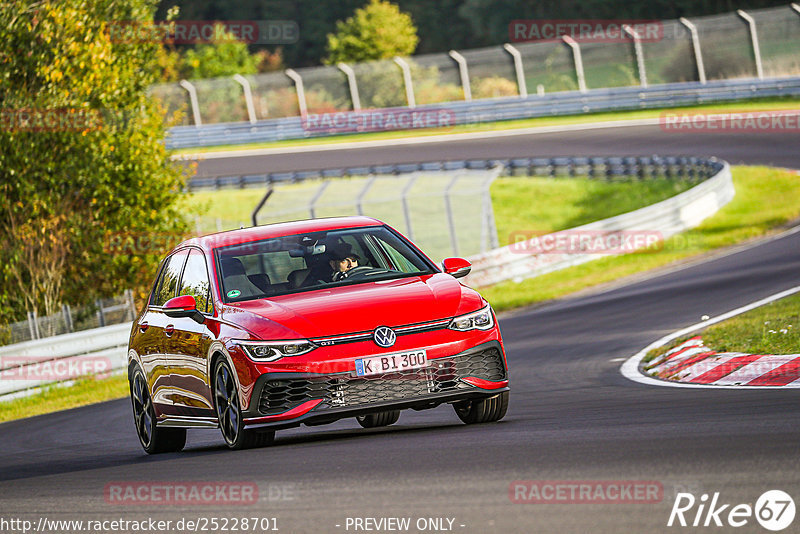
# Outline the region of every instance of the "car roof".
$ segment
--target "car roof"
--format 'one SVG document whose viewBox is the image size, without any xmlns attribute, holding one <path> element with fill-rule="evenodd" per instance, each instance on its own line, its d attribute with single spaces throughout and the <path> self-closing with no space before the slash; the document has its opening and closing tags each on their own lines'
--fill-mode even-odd
<svg viewBox="0 0 800 534">
<path fill-rule="evenodd" d="M 208 253 L 216 248 L 308 232 L 329 231 L 337 229 L 372 226 L 381 226 L 385 224 L 375 218 L 360 216 L 349 216 L 292 221 L 226 231 L 189 239 L 176 246 L 174 250 L 193 245 L 201 248 Z"/>
</svg>

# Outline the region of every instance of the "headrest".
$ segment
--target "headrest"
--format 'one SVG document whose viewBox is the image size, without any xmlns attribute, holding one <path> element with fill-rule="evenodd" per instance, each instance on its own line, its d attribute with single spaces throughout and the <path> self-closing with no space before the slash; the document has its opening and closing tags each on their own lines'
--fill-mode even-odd
<svg viewBox="0 0 800 534">
<path fill-rule="evenodd" d="M 232 257 L 228 257 L 222 256 L 220 259 L 220 264 L 222 269 L 222 273 L 225 278 L 238 275 L 246 275 L 244 267 L 242 263 L 238 258 Z"/>
</svg>

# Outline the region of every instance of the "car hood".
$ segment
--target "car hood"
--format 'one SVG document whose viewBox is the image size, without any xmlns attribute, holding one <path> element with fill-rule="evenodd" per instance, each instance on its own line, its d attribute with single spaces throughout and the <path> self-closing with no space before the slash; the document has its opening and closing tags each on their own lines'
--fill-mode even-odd
<svg viewBox="0 0 800 534">
<path fill-rule="evenodd" d="M 225 305 L 224 318 L 235 322 L 262 339 L 314 338 L 369 331 L 381 325 L 393 327 L 442 319 L 477 310 L 482 306 L 482 299 L 478 293 L 462 285 L 449 274 L 437 274 L 363 283 L 350 286 L 342 286 Z"/>
</svg>

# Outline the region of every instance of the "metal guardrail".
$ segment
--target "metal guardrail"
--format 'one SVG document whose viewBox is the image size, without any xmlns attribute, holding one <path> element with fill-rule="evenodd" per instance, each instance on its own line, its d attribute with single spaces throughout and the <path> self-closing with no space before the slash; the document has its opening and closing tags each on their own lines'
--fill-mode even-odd
<svg viewBox="0 0 800 534">
<path fill-rule="evenodd" d="M 36 388 L 60 382 L 71 381 L 85 376 L 109 373 L 127 366 L 127 345 L 131 329 L 131 322 L 54 336 L 0 347 L 0 397 L 6 397 Z"/>
<path fill-rule="evenodd" d="M 491 285 L 508 280 L 519 281 L 588 262 L 609 255 L 586 250 L 543 250 L 542 243 L 556 243 L 560 237 L 565 239 L 602 237 L 607 243 L 613 236 L 615 242 L 621 242 L 624 237 L 638 234 L 647 237 L 657 237 L 660 242 L 695 226 L 733 199 L 735 193 L 729 163 L 713 159 L 696 159 L 697 177 L 705 177 L 702 182 L 692 188 L 666 200 L 637 210 L 563 231 L 543 236 L 538 236 L 470 257 L 473 267 L 471 272 L 465 279 L 466 283 L 477 286 Z M 648 241 L 641 240 L 637 249 L 647 247 Z"/>
<path fill-rule="evenodd" d="M 190 179 L 187 185 L 189 190 L 261 187 L 283 183 L 294 183 L 316 179 L 381 175 L 400 175 L 418 172 L 454 171 L 463 170 L 489 170 L 499 166 L 504 167 L 501 175 L 560 176 L 587 176 L 600 179 L 612 179 L 617 176 L 638 176 L 642 178 L 660 176 L 702 180 L 711 176 L 716 170 L 716 163 L 709 159 L 685 156 L 654 156 L 645 157 L 571 157 L 537 158 L 482 159 L 438 161 L 307 170 L 287 172 L 209 177 L 197 177 Z"/>
<path fill-rule="evenodd" d="M 446 112 L 452 126 L 519 119 L 639 109 L 654 109 L 755 98 L 800 96 L 800 76 L 783 78 L 720 80 L 716 81 L 676 83 L 647 87 L 638 86 L 555 93 L 540 96 L 514 97 L 453 102 L 407 108 L 383 108 L 374 112 L 384 114 Z M 168 149 L 193 148 L 321 137 L 342 134 L 336 131 L 321 131 L 317 128 L 306 128 L 307 123 L 300 116 L 251 122 L 210 124 L 201 126 L 177 126 L 170 129 L 166 142 Z M 345 116 L 362 115 L 371 111 L 344 111 L 336 113 Z"/>
</svg>

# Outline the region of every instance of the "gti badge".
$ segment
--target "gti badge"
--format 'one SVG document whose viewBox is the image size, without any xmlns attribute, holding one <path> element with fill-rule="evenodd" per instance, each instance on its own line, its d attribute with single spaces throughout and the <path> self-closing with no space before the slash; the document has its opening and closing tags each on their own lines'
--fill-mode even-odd
<svg viewBox="0 0 800 534">
<path fill-rule="evenodd" d="M 385 326 L 381 326 L 376 328 L 373 335 L 374 342 L 379 346 L 385 348 L 391 347 L 395 344 L 396 340 L 396 335 L 394 331 L 390 328 Z"/>
</svg>

